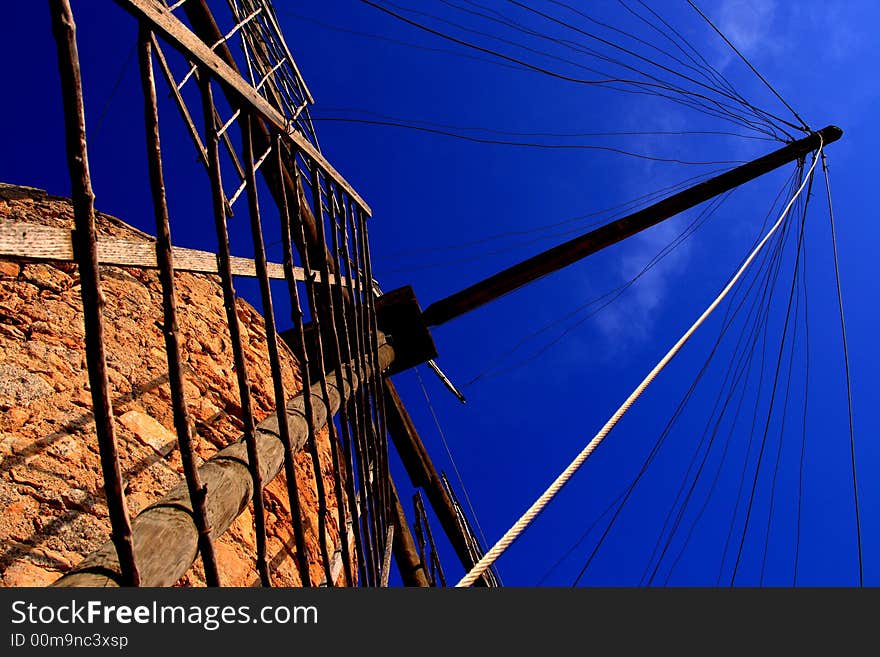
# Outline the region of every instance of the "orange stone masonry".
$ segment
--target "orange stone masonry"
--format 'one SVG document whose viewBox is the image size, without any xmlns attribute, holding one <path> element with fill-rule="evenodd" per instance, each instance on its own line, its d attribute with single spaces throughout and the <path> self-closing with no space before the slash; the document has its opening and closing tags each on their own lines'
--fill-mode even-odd
<svg viewBox="0 0 880 657">
<path fill-rule="evenodd" d="M 83 345 L 83 322 L 76 266 L 72 263 L 21 263 L 0 257 L 0 584 L 7 586 L 44 586 L 53 582 L 108 539 L 110 527 L 104 500 Z M 172 416 L 162 324 L 161 288 L 155 270 L 101 266 L 108 367 L 121 466 L 131 516 L 156 501 L 183 477 Z M 199 463 L 241 436 L 240 408 L 220 285 L 217 276 L 180 273 L 176 275 L 183 364 L 185 368 L 187 402 L 195 426 L 194 449 Z M 300 586 L 284 471 L 265 487 L 268 552 L 275 586 Z M 250 304 L 237 300 L 256 420 L 263 420 L 274 408 L 263 318 Z M 40 190 L 0 184 L 0 222 L 21 221 L 69 229 L 74 224 L 69 200 L 51 196 Z M 229 586 L 258 586 L 252 513 L 249 507 L 215 544 L 222 583 Z M 317 531 L 317 502 L 312 462 L 307 452 L 299 452 L 295 459 L 312 581 L 323 580 Z M 331 448 L 326 429 L 317 435 L 322 473 L 329 509 L 327 524 L 331 555 L 340 543 L 335 511 L 338 498 L 331 469 Z M 98 213 L 98 235 L 149 240 L 153 239 L 113 217 Z M 288 399 L 301 389 L 298 361 L 280 339 L 282 373 Z M 199 559 L 178 584 L 204 585 Z"/>
</svg>

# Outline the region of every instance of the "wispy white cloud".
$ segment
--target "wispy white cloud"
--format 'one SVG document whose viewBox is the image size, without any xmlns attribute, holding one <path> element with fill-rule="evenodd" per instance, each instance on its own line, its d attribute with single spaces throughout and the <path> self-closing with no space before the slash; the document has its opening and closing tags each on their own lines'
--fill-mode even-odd
<svg viewBox="0 0 880 657">
<path fill-rule="evenodd" d="M 653 331 L 660 308 L 668 301 L 677 275 L 685 269 L 690 258 L 694 243 L 685 241 L 647 272 L 619 298 L 595 317 L 595 325 L 607 344 L 618 350 L 647 340 Z M 648 262 L 677 237 L 689 219 L 686 215 L 662 223 L 630 239 L 625 253 L 616 260 L 617 274 L 622 284 L 640 273 Z"/>
<path fill-rule="evenodd" d="M 776 40 L 770 38 L 777 11 L 777 0 L 724 0 L 719 7 L 718 24 L 719 28 L 741 52 L 747 55 L 754 55 L 765 49 Z"/>
</svg>

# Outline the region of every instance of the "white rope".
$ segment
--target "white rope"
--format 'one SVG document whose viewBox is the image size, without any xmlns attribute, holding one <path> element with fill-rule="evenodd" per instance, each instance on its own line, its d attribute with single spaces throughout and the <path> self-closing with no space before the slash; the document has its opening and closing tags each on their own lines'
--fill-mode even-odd
<svg viewBox="0 0 880 657">
<path fill-rule="evenodd" d="M 776 222 L 747 258 L 736 273 L 716 298 L 649 373 L 594 437 L 547 489 L 516 522 L 458 583 L 456 587 L 466 587 L 471 585 L 492 565 L 532 522 L 570 479 L 656 377 L 666 366 L 727 295 L 784 220 L 794 203 L 803 191 L 815 168 L 823 147 L 821 135 L 819 135 L 819 148 L 811 166 L 798 189 L 786 206 Z"/>
</svg>

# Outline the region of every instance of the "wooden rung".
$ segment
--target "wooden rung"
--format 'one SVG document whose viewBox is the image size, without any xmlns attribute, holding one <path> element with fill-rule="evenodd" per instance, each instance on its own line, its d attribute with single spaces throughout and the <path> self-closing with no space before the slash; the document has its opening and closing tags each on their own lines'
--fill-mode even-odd
<svg viewBox="0 0 880 657">
<path fill-rule="evenodd" d="M 254 89 L 184 24 L 164 7 L 150 0 L 116 0 L 117 3 L 139 19 L 144 21 L 186 57 L 209 70 L 211 75 L 250 106 L 277 131 L 281 132 L 285 140 L 311 159 L 318 162 L 324 174 L 333 179 L 355 202 L 367 215 L 371 215 L 370 207 L 366 202 L 317 149 L 302 135 L 297 132 L 288 118 L 284 116 Z"/>
</svg>

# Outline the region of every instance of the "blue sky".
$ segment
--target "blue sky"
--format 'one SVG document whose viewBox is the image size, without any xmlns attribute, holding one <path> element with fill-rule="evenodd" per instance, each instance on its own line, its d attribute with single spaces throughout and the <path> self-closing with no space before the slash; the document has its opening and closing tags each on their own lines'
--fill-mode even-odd
<svg viewBox="0 0 880 657">
<path fill-rule="evenodd" d="M 497 539 L 579 450 L 722 287 L 755 238 L 791 166 L 735 191 L 698 231 L 604 310 L 584 319 L 548 349 L 567 324 L 542 333 L 510 358 L 499 360 L 525 337 L 629 279 L 695 218 L 700 207 L 433 331 L 442 366 L 469 398 L 463 407 L 425 369 L 421 373 L 489 542 Z M 374 272 L 385 290 L 412 284 L 423 306 L 575 234 L 602 216 L 575 219 L 725 166 L 649 161 L 606 151 L 541 149 L 475 143 L 398 128 L 324 120 L 316 124 L 324 153 L 371 204 Z M 664 101 L 568 82 L 474 58 L 474 52 L 426 34 L 354 0 L 275 4 L 286 38 L 316 99 L 316 118 L 393 118 L 522 133 L 580 133 L 590 131 L 728 130 L 737 128 Z M 870 31 L 880 9 L 871 1 L 786 3 L 770 0 L 705 0 L 700 6 L 812 127 L 840 124 L 845 137 L 828 149 L 850 344 L 866 584 L 878 584 L 880 564 L 872 557 L 880 540 L 877 429 L 872 375 L 879 363 L 872 332 L 877 321 L 871 267 L 878 229 L 870 196 L 878 90 L 869 67 L 880 49 Z M 811 354 L 798 583 L 852 586 L 858 578 L 844 378 L 825 189 L 817 177 L 806 225 Z M 658 379 L 547 511 L 498 564 L 505 583 L 571 585 L 602 530 L 603 523 L 546 578 L 540 579 L 628 484 L 698 371 L 721 328 L 724 305 Z M 148 230 L 151 226 L 136 62 L 131 55 L 137 26 L 115 3 L 76 2 L 97 207 Z M 7 94 L 0 116 L 7 127 L 0 163 L 0 180 L 68 194 L 54 53 L 45 3 L 15 3 L 0 30 Z M 651 553 L 708 420 L 739 330 L 728 333 L 692 400 L 614 526 L 582 582 L 588 585 L 635 585 L 652 566 Z M 743 414 L 724 452 L 729 423 L 724 423 L 654 584 L 705 585 L 729 582 L 733 559 L 721 560 L 745 456 L 758 367 L 747 384 Z M 765 584 L 792 583 L 802 431 L 804 323 L 801 317 L 765 567 Z M 171 104 L 160 90 L 174 242 L 211 249 L 207 180 Z M 627 136 L 583 138 L 535 137 L 546 142 L 602 145 L 668 159 L 707 162 L 748 160 L 779 146 L 773 142 L 713 135 Z M 683 0 L 664 0 L 650 3 L 753 103 L 788 118 L 786 110 Z M 779 393 L 736 584 L 758 584 L 764 552 L 772 472 L 780 434 Z M 438 467 L 453 474 L 414 373 L 403 373 L 395 380 Z M 795 249 L 790 240 L 770 309 L 766 343 L 768 364 L 778 353 Z M 593 18 L 635 31 L 654 44 L 669 46 L 616 2 L 582 3 Z M 511 35 L 437 0 L 407 0 L 406 6 L 497 35 Z M 583 36 L 529 14 L 507 2 L 486 0 L 487 5 L 549 35 L 585 43 Z M 574 76 L 596 77 L 572 65 L 479 36 L 480 43 Z M 577 16 L 548 0 L 529 4 L 583 27 Z M 247 228 L 234 233 L 236 254 L 248 255 Z M 442 546 L 450 580 L 461 574 L 451 552 Z M 706 510 L 694 524 L 716 471 L 720 472 Z M 239 291 L 258 306 L 255 287 L 239 282 Z M 461 33 L 431 17 L 408 15 L 447 31 Z M 767 395 L 766 381 L 755 438 L 759 442 Z M 743 521 L 742 499 L 734 533 L 736 551 Z M 505 372 L 465 385 L 495 366 Z M 756 458 L 753 451 L 746 469 L 750 486 Z M 670 574 L 692 524 L 694 532 Z"/>
</svg>

